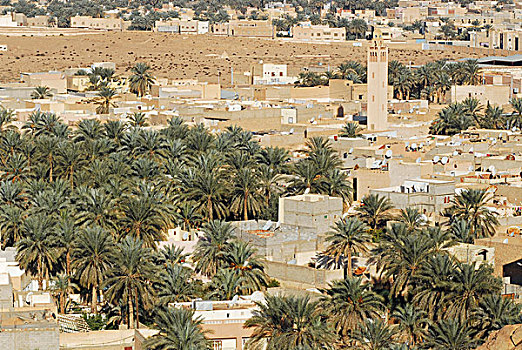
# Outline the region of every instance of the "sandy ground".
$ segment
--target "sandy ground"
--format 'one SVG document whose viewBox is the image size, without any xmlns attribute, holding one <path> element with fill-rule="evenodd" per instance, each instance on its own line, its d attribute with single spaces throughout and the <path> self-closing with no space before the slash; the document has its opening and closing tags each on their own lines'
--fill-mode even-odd
<svg viewBox="0 0 522 350">
<path fill-rule="evenodd" d="M 220 71 L 222 84 L 230 82 L 231 70 L 237 75 L 249 70 L 250 65 L 263 60 L 267 63 L 288 63 L 295 68 L 321 63 L 334 67 L 346 60 L 354 59 L 361 61 L 366 61 L 366 49 L 344 43 L 321 44 L 301 43 L 292 43 L 275 40 L 248 38 L 220 37 L 207 35 L 199 36 L 166 34 L 145 32 L 108 32 L 89 35 L 61 36 L 18 36 L 0 35 L 0 45 L 8 45 L 8 52 L 0 52 L 0 82 L 17 81 L 20 72 L 31 72 L 57 70 L 73 67 L 86 67 L 94 62 L 109 61 L 116 62 L 118 73 L 123 73 L 138 61 L 150 64 L 156 77 L 177 78 L 196 78 L 202 81 L 217 82 Z M 413 64 L 421 64 L 441 58 L 456 59 L 466 57 L 479 57 L 475 54 L 460 53 L 455 51 L 423 51 L 390 49 L 390 58 Z M 228 54 L 228 58 L 221 58 L 224 52 Z"/>
</svg>

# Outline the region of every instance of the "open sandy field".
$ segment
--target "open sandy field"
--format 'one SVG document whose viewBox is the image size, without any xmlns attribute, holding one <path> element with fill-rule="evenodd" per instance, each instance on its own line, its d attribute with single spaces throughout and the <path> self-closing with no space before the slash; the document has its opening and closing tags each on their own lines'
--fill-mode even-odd
<svg viewBox="0 0 522 350">
<path fill-rule="evenodd" d="M 68 36 L 24 36 L 0 35 L 0 45 L 8 45 L 8 52 L 0 52 L 0 82 L 17 81 L 20 72 L 31 72 L 57 70 L 73 67 L 88 67 L 92 62 L 111 61 L 116 63 L 119 73 L 123 73 L 137 62 L 145 62 L 149 64 L 157 77 L 178 78 L 196 78 L 203 81 L 217 82 L 219 71 L 221 75 L 221 83 L 230 83 L 231 67 L 236 75 L 249 70 L 251 64 L 262 61 L 269 63 L 288 63 L 294 68 L 299 68 L 320 62 L 334 67 L 346 60 L 354 59 L 361 61 L 366 61 L 366 48 L 354 47 L 348 43 L 317 44 L 307 43 L 292 43 L 279 40 L 271 40 L 248 38 L 220 37 L 207 35 L 197 36 L 141 32 L 107 32 L 102 33 Z M 421 51 L 406 49 L 390 49 L 390 57 L 405 63 L 421 64 L 441 58 L 456 59 L 466 57 L 478 57 L 477 54 L 460 53 L 455 51 Z M 225 51 L 229 58 L 221 58 Z"/>
</svg>

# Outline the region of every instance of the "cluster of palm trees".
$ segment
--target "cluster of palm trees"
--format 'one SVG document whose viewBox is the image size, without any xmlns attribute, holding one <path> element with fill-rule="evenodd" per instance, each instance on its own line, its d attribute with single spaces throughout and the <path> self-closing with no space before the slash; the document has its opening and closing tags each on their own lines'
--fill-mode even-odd
<svg viewBox="0 0 522 350">
<path fill-rule="evenodd" d="M 75 75 L 85 75 L 89 77 L 89 85 L 88 89 L 92 91 L 98 91 L 95 98 L 89 101 L 96 104 L 96 114 L 108 114 L 111 108 L 116 106 L 114 100 L 118 97 L 118 93 L 116 89 L 112 87 L 112 83 L 117 82 L 122 86 L 125 81 L 116 76 L 114 69 L 98 67 L 95 67 L 88 72 L 83 70 L 78 71 Z M 155 83 L 155 79 L 150 70 L 150 68 L 147 64 L 139 62 L 130 69 L 131 74 L 128 79 L 128 83 L 130 92 L 135 93 L 138 97 L 142 97 L 150 91 L 151 86 Z M 36 87 L 34 94 L 37 94 L 40 87 Z"/>
<path fill-rule="evenodd" d="M 393 206 L 388 199 L 375 195 L 365 196 L 355 215 L 341 219 L 326 236 L 327 248 L 320 255 L 317 262 L 326 266 L 345 266 L 345 279 L 332 282 L 318 297 L 278 295 L 266 295 L 264 302 L 259 302 L 252 318 L 244 326 L 252 329 L 252 335 L 247 344 L 247 349 L 362 349 L 377 350 L 400 349 L 438 349 L 467 350 L 475 348 L 493 331 L 508 325 L 522 322 L 521 306 L 500 296 L 501 280 L 492 275 L 492 267 L 486 263 L 459 262 L 447 250 L 459 242 L 472 243 L 474 239 L 493 235 L 498 222 L 495 214 L 486 209 L 491 196 L 484 190 L 468 189 L 458 194 L 445 214 L 448 219 L 443 227 L 428 225 L 425 218 L 418 210 L 410 208 L 400 210 L 398 215 L 392 213 Z M 183 349 L 212 348 L 201 329 L 201 319 L 195 318 L 190 310 L 170 309 L 159 313 L 156 322 L 161 332 L 149 340 L 150 349 L 165 349 L 185 342 Z M 202 248 L 207 244 L 198 245 L 196 260 L 205 255 L 207 261 L 201 271 L 218 271 L 220 259 L 215 252 L 227 245 L 222 235 L 214 239 L 215 249 Z M 369 256 L 376 263 L 377 273 L 370 280 L 355 276 L 351 264 L 353 255 Z M 186 324 L 173 326 L 164 320 L 186 319 Z M 226 253 L 231 248 L 223 248 Z"/>
<path fill-rule="evenodd" d="M 477 85 L 481 83 L 480 68 L 476 60 L 471 59 L 458 62 L 448 62 L 444 60 L 440 60 L 422 65 L 413 69 L 397 61 L 390 61 L 388 69 L 388 76 L 389 82 L 394 88 L 394 96 L 400 99 L 421 98 L 429 99 L 429 101 L 441 103 L 445 101 L 446 95 L 453 85 Z"/>
<path fill-rule="evenodd" d="M 222 220 L 275 219 L 279 195 L 302 193 L 306 191 L 343 196 L 349 202 L 351 187 L 345 174 L 340 172 L 338 156 L 325 138 L 310 139 L 306 157 L 294 163 L 285 149 L 271 147 L 261 148 L 251 133 L 233 126 L 216 135 L 201 125 L 190 127 L 178 118 L 171 119 L 166 127 L 156 130 L 148 128 L 148 120 L 142 112 L 129 115 L 129 122 L 113 121 L 102 123 L 95 119 L 82 120 L 73 131 L 53 113 L 33 112 L 20 130 L 12 126 L 13 112 L 0 108 L 0 226 L 2 247 L 17 247 L 19 264 L 38 280 L 39 290 L 55 285 L 62 313 L 66 311 L 67 294 L 76 288 L 91 305 L 92 312 L 98 312 L 97 300 L 102 293 L 112 313 L 120 309 L 118 321 L 134 325 L 160 301 L 164 304 L 174 300 L 188 300 L 195 296 L 225 298 L 262 289 L 269 283 L 252 246 L 232 239 L 232 228 Z M 201 227 L 203 236 L 194 256 L 195 272 L 182 266 L 180 253 L 169 250 L 158 251 L 157 242 L 164 240 L 166 231 L 177 226 L 190 230 Z M 196 272 L 211 277 L 211 284 L 203 285 L 193 277 Z M 178 261 L 171 266 L 167 264 L 169 259 Z"/>
<path fill-rule="evenodd" d="M 510 104 L 513 111 L 507 114 L 502 107 L 488 104 L 485 108 L 476 98 L 467 98 L 461 102 L 453 103 L 439 112 L 437 117 L 432 123 L 430 127 L 430 133 L 440 135 L 453 135 L 472 127 L 488 129 L 500 129 L 508 130 L 514 128 L 522 128 L 522 98 L 515 98 L 510 99 Z"/>
<path fill-rule="evenodd" d="M 427 99 L 431 102 L 443 103 L 446 99 L 446 95 L 450 90 L 452 85 L 476 85 L 481 83 L 480 69 L 476 60 L 468 60 L 460 62 L 449 62 L 442 60 L 428 63 L 415 68 L 409 67 L 398 61 L 394 60 L 389 62 L 388 73 L 389 84 L 394 86 L 394 97 L 399 99 L 422 98 Z M 355 83 L 367 83 L 367 70 L 365 66 L 356 61 L 347 61 L 332 71 L 329 70 L 321 74 L 313 72 L 303 72 L 299 74 L 296 86 L 308 87 L 322 85 L 328 85 L 330 79 L 345 79 L 353 81 Z"/>
<path fill-rule="evenodd" d="M 250 341 L 252 349 L 261 349 L 266 342 L 268 349 L 417 349 L 444 349 L 461 350 L 472 349 L 479 345 L 491 331 L 499 329 L 505 325 L 522 322 L 521 306 L 500 296 L 501 280 L 492 276 L 492 269 L 488 264 L 458 262 L 446 249 L 459 242 L 472 242 L 475 238 L 491 236 L 498 221 L 486 207 L 490 197 L 486 191 L 470 189 L 457 195 L 447 214 L 449 219 L 446 228 L 428 226 L 418 210 L 407 208 L 394 216 L 389 212 L 393 207 L 387 199 L 374 195 L 365 197 L 357 215 L 340 220 L 325 238 L 329 245 L 322 255 L 336 265 L 345 265 L 347 272 L 344 279 L 330 284 L 319 299 L 290 296 L 268 296 L 245 326 L 253 328 L 253 335 Z M 370 255 L 376 263 L 378 273 L 370 282 L 353 276 L 351 259 L 354 254 Z M 379 229 L 381 233 L 376 242 L 376 233 Z"/>
<path fill-rule="evenodd" d="M 313 72 L 301 72 L 298 76 L 297 86 L 305 87 L 309 87 L 321 85 L 328 85 L 330 79 L 345 79 L 353 81 L 355 83 L 365 83 L 367 80 L 367 76 L 366 67 L 356 61 L 350 60 L 352 61 L 347 61 L 341 64 L 332 71 L 329 70 L 321 74 Z"/>
</svg>

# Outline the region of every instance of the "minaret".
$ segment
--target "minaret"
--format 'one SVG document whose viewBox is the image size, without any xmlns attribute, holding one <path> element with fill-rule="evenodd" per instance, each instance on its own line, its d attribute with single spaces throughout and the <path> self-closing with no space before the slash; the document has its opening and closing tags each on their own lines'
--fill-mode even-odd
<svg viewBox="0 0 522 350">
<path fill-rule="evenodd" d="M 388 126 L 387 121 L 387 100 L 388 78 L 388 48 L 384 44 L 382 40 L 374 40 L 371 44 L 368 50 L 368 73 L 367 78 L 368 86 L 367 90 L 368 92 L 367 96 L 368 100 L 367 107 L 367 122 L 368 130 L 387 130 Z"/>
</svg>

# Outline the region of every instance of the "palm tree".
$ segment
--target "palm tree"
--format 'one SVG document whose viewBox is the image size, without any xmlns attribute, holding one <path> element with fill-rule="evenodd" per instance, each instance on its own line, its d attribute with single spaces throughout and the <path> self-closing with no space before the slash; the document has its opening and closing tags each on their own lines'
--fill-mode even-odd
<svg viewBox="0 0 522 350">
<path fill-rule="evenodd" d="M 167 265 L 165 270 L 162 271 L 158 285 L 158 300 L 160 305 L 166 307 L 170 303 L 191 301 L 195 295 L 195 286 L 191 279 L 192 277 L 192 272 L 189 268 L 179 265 Z"/>
<path fill-rule="evenodd" d="M 144 246 L 144 242 L 140 240 L 136 240 L 128 235 L 118 246 L 118 252 L 113 262 L 113 267 L 108 273 L 109 278 L 105 281 L 106 293 L 107 297 L 110 302 L 114 302 L 118 300 L 126 300 L 128 307 L 128 326 L 130 329 L 139 327 L 139 310 L 140 302 L 147 309 L 152 306 L 152 299 L 155 293 L 153 286 L 153 282 L 157 271 L 153 262 L 153 250 Z"/>
<path fill-rule="evenodd" d="M 403 295 L 408 293 L 413 282 L 420 271 L 427 258 L 431 255 L 435 249 L 433 241 L 423 233 L 412 234 L 408 232 L 404 224 L 393 224 L 390 230 L 386 233 L 376 251 L 378 255 L 378 268 L 384 269 L 384 276 L 393 279 L 391 291 L 394 296 Z"/>
<path fill-rule="evenodd" d="M 380 320 L 366 319 L 354 333 L 354 339 L 357 340 L 360 345 L 359 349 L 370 350 L 386 350 L 393 344 L 397 334 L 396 329 L 392 326 L 387 325 L 384 321 Z"/>
<path fill-rule="evenodd" d="M 77 245 L 73 253 L 74 259 L 73 267 L 76 271 L 80 284 L 85 287 L 91 289 L 91 312 L 97 313 L 97 300 L 98 290 L 103 283 L 111 266 L 111 262 L 115 251 L 115 246 L 111 235 L 105 230 L 97 226 L 87 228 L 80 234 Z"/>
<path fill-rule="evenodd" d="M 477 125 L 481 125 L 480 113 L 481 115 L 483 108 L 483 107 L 478 99 L 468 97 L 461 103 L 463 107 L 465 113 L 470 115 L 473 119 Z"/>
<path fill-rule="evenodd" d="M 70 276 L 65 274 L 60 274 L 53 278 L 52 283 L 50 289 L 54 294 L 58 296 L 59 300 L 59 310 L 60 314 L 66 314 L 66 306 L 69 296 L 69 295 L 79 288 L 77 285 L 71 282 Z"/>
<path fill-rule="evenodd" d="M 130 76 L 129 81 L 130 91 L 140 97 L 144 96 L 149 90 L 151 86 L 155 83 L 155 79 L 150 72 L 150 68 L 147 64 L 143 63 L 137 63 L 131 70 L 132 75 Z"/>
<path fill-rule="evenodd" d="M 229 269 L 242 278 L 241 289 L 246 293 L 251 293 L 267 286 L 268 282 L 268 277 L 264 271 L 264 266 L 262 262 L 256 254 L 257 252 L 250 243 L 239 241 L 232 241 L 225 258 Z"/>
<path fill-rule="evenodd" d="M 4 205 L 0 207 L 0 229 L 2 240 L 2 249 L 14 246 L 24 237 L 22 233 L 22 228 L 24 221 L 24 211 L 20 207 L 13 205 Z"/>
<path fill-rule="evenodd" d="M 462 70 L 464 77 L 464 81 L 469 85 L 478 85 L 480 82 L 480 76 L 481 70 L 479 66 L 478 61 L 475 59 L 469 59 L 464 62 L 462 66 Z"/>
<path fill-rule="evenodd" d="M 255 173 L 249 168 L 244 168 L 237 171 L 234 177 L 232 191 L 231 210 L 238 214 L 242 214 L 244 220 L 248 221 L 250 213 L 255 216 L 261 211 L 262 197 L 259 190 L 259 182 Z"/>
<path fill-rule="evenodd" d="M 230 242 L 233 237 L 233 228 L 230 224 L 223 221 L 215 220 L 204 225 L 202 231 L 204 236 L 200 238 L 197 244 L 193 255 L 193 259 L 196 264 L 196 271 L 202 273 L 207 276 L 212 276 L 216 274 L 219 269 L 226 265 L 226 254 L 228 253 L 230 246 Z"/>
<path fill-rule="evenodd" d="M 350 24 L 348 29 L 350 33 L 354 34 L 355 35 L 357 39 L 362 38 L 364 38 L 364 34 L 365 35 L 368 28 L 366 23 L 364 20 L 360 19 L 354 19 Z"/>
<path fill-rule="evenodd" d="M 155 350 L 211 350 L 211 343 L 205 337 L 205 332 L 201 330 L 202 320 L 200 317 L 194 317 L 194 311 L 186 309 L 170 308 L 159 309 L 156 314 L 155 323 L 160 331 L 145 342 L 146 349 Z"/>
<path fill-rule="evenodd" d="M 142 112 L 135 112 L 129 116 L 130 124 L 133 127 L 138 127 L 140 128 L 144 127 L 149 126 L 148 121 L 147 122 L 148 117 Z"/>
<path fill-rule="evenodd" d="M 167 207 L 159 203 L 154 199 L 146 196 L 129 196 L 122 201 L 121 208 L 121 216 L 119 222 L 126 235 L 129 235 L 138 239 L 142 240 L 144 245 L 148 247 L 154 247 L 156 242 L 164 239 L 163 229 L 165 225 L 165 217 L 167 214 Z"/>
<path fill-rule="evenodd" d="M 116 90 L 106 87 L 102 87 L 98 93 L 94 101 L 98 106 L 96 109 L 96 114 L 108 114 L 111 107 L 115 107 L 116 106 L 113 100 L 118 97 L 116 91 Z"/>
<path fill-rule="evenodd" d="M 401 209 L 398 217 L 398 221 L 404 223 L 409 231 L 412 232 L 418 230 L 422 226 L 426 224 L 426 220 L 424 216 L 420 212 L 418 209 L 415 209 L 408 207 L 405 209 Z"/>
<path fill-rule="evenodd" d="M 340 134 L 339 132 L 339 136 L 353 138 L 360 137 L 363 135 L 359 132 L 362 130 L 357 122 L 346 122 L 346 123 L 342 128 Z"/>
<path fill-rule="evenodd" d="M 56 230 L 56 234 L 57 244 L 60 249 L 65 257 L 65 273 L 68 277 L 72 275 L 72 255 L 77 243 L 78 237 L 78 228 L 75 224 L 73 219 L 67 212 L 63 212 L 57 225 Z"/>
<path fill-rule="evenodd" d="M 284 173 L 288 166 L 290 158 L 289 154 L 287 150 L 279 147 L 267 147 L 260 150 L 258 157 L 258 162 L 266 165 L 278 173 Z"/>
<path fill-rule="evenodd" d="M 468 221 L 471 233 L 475 238 L 490 237 L 495 234 L 495 228 L 499 223 L 496 217 L 496 212 L 491 211 L 487 206 L 492 196 L 489 192 L 477 189 L 464 189 L 454 197 L 452 206 L 449 209 L 454 219 L 463 219 Z"/>
<path fill-rule="evenodd" d="M 511 126 L 514 127 L 518 127 L 518 128 L 522 127 L 522 98 L 513 98 L 510 100 L 510 104 L 513 109 L 513 112 L 511 118 Z"/>
<path fill-rule="evenodd" d="M 361 201 L 361 206 L 356 209 L 360 218 L 369 225 L 372 230 L 375 231 L 381 227 L 382 223 L 389 219 L 390 217 L 389 211 L 394 208 L 391 202 L 388 198 L 373 194 L 364 197 Z"/>
<path fill-rule="evenodd" d="M 482 119 L 482 124 L 481 122 L 480 127 L 484 128 L 495 129 L 505 129 L 509 127 L 508 122 L 504 116 L 503 108 L 499 106 L 493 106 L 488 103 L 487 108 L 486 106 L 486 111 Z"/>
<path fill-rule="evenodd" d="M 226 269 L 220 269 L 212 278 L 209 289 L 212 291 L 209 294 L 209 298 L 217 300 L 232 300 L 234 296 L 243 294 L 243 290 L 242 286 L 244 283 L 244 278 L 239 275 L 232 270 Z"/>
<path fill-rule="evenodd" d="M 522 306 L 519 304 L 515 304 L 511 299 L 505 298 L 498 294 L 490 294 L 481 298 L 471 317 L 471 320 L 478 325 L 481 330 L 481 338 L 486 334 L 500 329 L 506 325 L 522 323 Z"/>
<path fill-rule="evenodd" d="M 372 239 L 368 231 L 369 228 L 361 221 L 358 218 L 350 217 L 336 222 L 333 230 L 326 233 L 326 237 L 325 239 L 329 244 L 323 254 L 333 259 L 336 265 L 344 265 L 344 275 L 345 279 L 353 274 L 352 263 L 352 255 L 358 253 L 364 253 L 368 252 L 368 246 Z"/>
<path fill-rule="evenodd" d="M 336 168 L 327 173 L 322 185 L 321 193 L 326 194 L 330 196 L 337 197 L 341 197 L 343 200 L 343 212 L 347 211 L 351 202 L 353 198 L 353 189 L 351 185 L 350 181 L 346 172 Z"/>
<path fill-rule="evenodd" d="M 402 307 L 400 306 L 393 312 L 392 316 L 400 322 L 399 325 L 400 330 L 405 334 L 408 344 L 414 346 L 421 343 L 425 335 L 426 326 L 429 324 L 429 319 L 427 313 L 423 310 L 417 309 L 413 304 L 409 303 Z"/>
<path fill-rule="evenodd" d="M 31 94 L 31 98 L 34 99 L 46 99 L 52 97 L 53 95 L 51 92 L 49 87 L 45 86 L 38 86 L 37 85 Z"/>
<path fill-rule="evenodd" d="M 13 110 L 5 108 L 6 107 L 0 107 L 0 132 L 4 131 L 7 128 L 13 128 L 13 125 L 10 124 L 15 120 L 15 115 Z"/>
<path fill-rule="evenodd" d="M 23 238 L 16 244 L 17 250 L 16 258 L 22 268 L 30 272 L 37 277 L 38 283 L 38 290 L 43 290 L 43 280 L 48 280 L 58 258 L 59 254 L 56 245 L 56 241 L 53 228 L 54 223 L 50 217 L 43 214 L 37 214 L 27 217 L 23 223 L 21 230 Z"/>
<path fill-rule="evenodd" d="M 384 303 L 384 298 L 372 291 L 369 284 L 363 284 L 361 278 L 355 277 L 347 277 L 346 279 L 332 282 L 327 289 L 323 290 L 325 296 L 321 298 L 321 306 L 329 317 L 333 324 L 342 341 L 349 338 L 357 327 L 367 319 L 374 319 L 383 315 L 385 308 Z"/>
<path fill-rule="evenodd" d="M 426 311 L 430 319 L 436 319 L 440 318 L 447 308 L 448 304 L 448 297 L 451 291 L 452 282 L 456 264 L 450 256 L 446 254 L 440 253 L 428 257 L 425 263 L 421 265 L 420 271 L 415 276 L 415 283 L 412 301 L 416 305 L 422 310 Z"/>
<path fill-rule="evenodd" d="M 501 281 L 492 275 L 493 270 L 491 266 L 482 264 L 477 267 L 475 263 L 471 264 L 458 264 L 453 276 L 451 291 L 448 296 L 448 302 L 449 304 L 447 312 L 450 317 L 457 318 L 464 322 L 469 318 L 472 312 L 477 306 L 479 301 L 482 296 L 495 293 L 499 293 L 502 285 Z"/>
<path fill-rule="evenodd" d="M 247 345 L 250 349 L 255 350 L 259 349 L 274 350 L 314 349 L 333 349 L 335 337 L 333 331 L 329 328 L 325 318 L 318 309 L 319 301 L 311 301 L 309 296 L 298 297 L 294 296 L 275 296 L 265 295 L 265 302 L 256 302 L 257 309 L 253 311 L 253 316 L 243 324 L 247 328 L 254 328 Z"/>
<path fill-rule="evenodd" d="M 479 338 L 475 337 L 475 333 L 469 326 L 457 319 L 449 319 L 445 320 L 441 320 L 429 327 L 429 329 L 422 347 L 428 349 L 466 350 L 474 349 L 480 342 Z"/>
<path fill-rule="evenodd" d="M 188 260 L 189 254 L 184 253 L 184 249 L 181 247 L 176 247 L 174 244 L 165 246 L 157 252 L 156 257 L 157 264 L 164 265 L 166 268 L 170 266 L 176 266 L 184 263 Z"/>
</svg>

